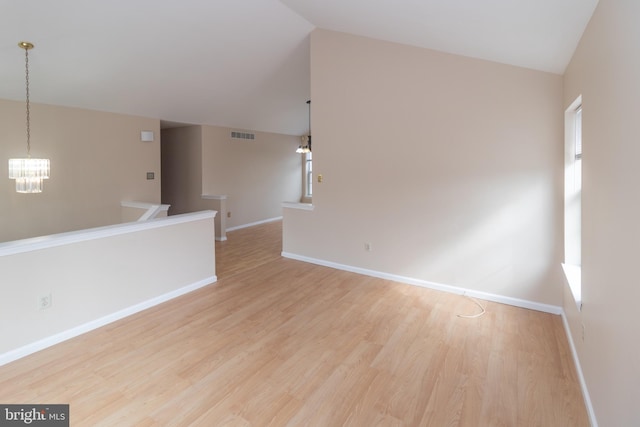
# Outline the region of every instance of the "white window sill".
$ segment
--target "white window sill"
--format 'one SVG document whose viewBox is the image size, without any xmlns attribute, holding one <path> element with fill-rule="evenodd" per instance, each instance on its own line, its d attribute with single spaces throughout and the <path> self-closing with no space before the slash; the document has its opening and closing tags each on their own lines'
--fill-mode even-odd
<svg viewBox="0 0 640 427">
<path fill-rule="evenodd" d="M 202 199 L 213 200 L 225 200 L 227 199 L 227 195 L 216 195 L 202 194 L 201 197 Z"/>
<path fill-rule="evenodd" d="M 312 211 L 314 208 L 313 204 L 307 203 L 285 202 L 283 202 L 282 205 L 285 208 L 297 209 L 302 210 Z"/>
<path fill-rule="evenodd" d="M 581 291 L 581 266 L 568 264 L 563 263 L 562 266 L 567 282 L 570 288 L 578 309 L 580 312 L 582 308 Z"/>
</svg>

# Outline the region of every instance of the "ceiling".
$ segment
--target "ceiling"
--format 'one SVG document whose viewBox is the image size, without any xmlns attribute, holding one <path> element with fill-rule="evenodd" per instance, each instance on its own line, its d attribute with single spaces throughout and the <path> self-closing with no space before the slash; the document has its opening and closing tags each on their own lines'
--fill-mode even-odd
<svg viewBox="0 0 640 427">
<path fill-rule="evenodd" d="M 178 123 L 218 125 L 241 129 L 300 135 L 308 131 L 306 101 L 309 97 L 309 34 L 316 27 L 345 32 L 555 73 L 563 73 L 598 0 L 218 0 L 0 0 L 0 98 L 24 100 L 24 52 L 16 46 L 20 40 L 30 41 L 37 47 L 29 53 L 31 101 L 157 118 L 167 126 Z"/>
</svg>

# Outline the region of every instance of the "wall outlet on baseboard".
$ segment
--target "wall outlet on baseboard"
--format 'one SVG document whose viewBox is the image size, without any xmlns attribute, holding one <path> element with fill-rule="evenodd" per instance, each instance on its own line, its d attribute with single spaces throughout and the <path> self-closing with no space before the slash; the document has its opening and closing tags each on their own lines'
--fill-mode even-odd
<svg viewBox="0 0 640 427">
<path fill-rule="evenodd" d="M 369 242 L 365 243 L 364 242 L 364 247 L 365 251 L 369 251 L 368 252 L 372 251 L 372 247 L 371 243 L 367 243 Z"/>
<path fill-rule="evenodd" d="M 50 308 L 52 305 L 52 296 L 51 292 L 48 293 L 39 295 L 37 301 L 37 306 L 38 310 L 42 310 Z"/>
</svg>

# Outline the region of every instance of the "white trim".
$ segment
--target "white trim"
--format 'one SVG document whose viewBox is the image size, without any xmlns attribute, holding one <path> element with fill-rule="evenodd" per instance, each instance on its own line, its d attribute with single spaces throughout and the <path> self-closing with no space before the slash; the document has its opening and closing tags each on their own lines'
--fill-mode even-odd
<svg viewBox="0 0 640 427">
<path fill-rule="evenodd" d="M 88 332 L 136 313 L 160 304 L 188 293 L 205 286 L 215 283 L 217 280 L 217 276 L 211 276 L 181 288 L 150 299 L 78 326 L 62 332 L 10 351 L 0 355 L 0 366 L 1 366 L 26 356 Z"/>
<path fill-rule="evenodd" d="M 313 211 L 314 209 L 314 205 L 310 203 L 290 202 L 283 202 L 282 205 L 283 208 L 299 209 L 300 210 Z"/>
<path fill-rule="evenodd" d="M 227 241 L 227 237 L 226 236 L 222 236 L 220 237 L 215 237 L 215 240 L 217 241 L 224 242 L 222 241 Z"/>
<path fill-rule="evenodd" d="M 581 266 L 561 263 L 566 280 L 575 302 L 578 310 L 580 311 L 582 310 L 581 287 Z"/>
<path fill-rule="evenodd" d="M 225 200 L 227 199 L 227 195 L 212 195 L 202 194 L 201 197 L 202 199 L 217 200 Z"/>
<path fill-rule="evenodd" d="M 143 202 L 127 201 L 121 201 L 121 207 L 133 208 L 138 209 L 143 209 L 147 211 L 143 215 L 139 217 L 137 221 L 146 221 L 150 219 L 154 219 L 160 212 L 168 212 L 170 205 L 168 204 L 155 204 Z"/>
<path fill-rule="evenodd" d="M 143 202 L 129 201 L 121 201 L 121 207 L 144 209 L 146 210 L 151 208 L 160 207 L 159 211 L 167 211 L 171 205 L 167 204 L 160 204 Z"/>
<path fill-rule="evenodd" d="M 417 279 L 356 267 L 331 262 L 298 255 L 282 251 L 283 257 L 351 272 L 398 282 L 442 291 L 462 295 L 466 295 L 486 300 L 539 311 L 559 315 L 563 312 L 562 307 L 535 302 L 511 297 L 448 285 Z"/>
<path fill-rule="evenodd" d="M 121 201 L 120 206 L 121 204 L 121 207 L 135 208 L 142 209 L 147 209 L 153 205 L 153 204 L 145 202 L 125 201 Z"/>
<path fill-rule="evenodd" d="M 169 217 L 158 218 L 142 222 L 134 222 L 100 227 L 69 232 L 0 243 L 0 256 L 5 256 L 80 242 L 147 230 L 216 217 L 217 211 L 208 210 L 199 212 L 176 215 Z"/>
<path fill-rule="evenodd" d="M 278 221 L 283 219 L 283 216 L 278 216 L 280 217 L 276 217 L 259 221 L 246 224 L 232 227 L 228 228 L 226 228 L 226 232 L 228 232 L 245 228 L 251 227 L 256 225 L 260 225 L 266 223 Z"/>
<path fill-rule="evenodd" d="M 566 315 L 565 315 L 564 310 L 561 314 L 565 331 L 569 344 L 577 373 L 583 396 L 584 401 L 588 414 L 591 426 L 594 427 L 598 427 L 597 421 L 586 383 L 576 349 Z"/>
<path fill-rule="evenodd" d="M 147 221 L 147 220 L 155 218 L 157 215 L 162 210 L 162 205 L 154 205 L 148 209 L 137 221 Z M 168 210 L 168 206 L 164 210 Z"/>
<path fill-rule="evenodd" d="M 582 95 L 580 94 L 570 105 L 565 111 L 565 113 L 570 113 L 574 112 L 579 108 L 581 107 L 582 103 Z"/>
</svg>

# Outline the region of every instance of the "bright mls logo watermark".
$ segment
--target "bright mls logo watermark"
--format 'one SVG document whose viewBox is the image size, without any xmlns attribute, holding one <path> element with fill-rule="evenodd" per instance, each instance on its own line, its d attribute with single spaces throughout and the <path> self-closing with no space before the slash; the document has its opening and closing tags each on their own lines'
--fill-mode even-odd
<svg viewBox="0 0 640 427">
<path fill-rule="evenodd" d="M 39 404 L 35 405 L 25 404 L 0 404 L 0 427 L 11 426 L 27 426 L 50 427 L 69 427 L 69 404 L 53 404 L 47 405 Z"/>
</svg>

